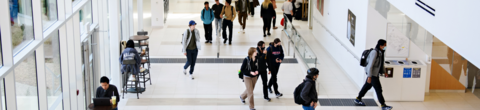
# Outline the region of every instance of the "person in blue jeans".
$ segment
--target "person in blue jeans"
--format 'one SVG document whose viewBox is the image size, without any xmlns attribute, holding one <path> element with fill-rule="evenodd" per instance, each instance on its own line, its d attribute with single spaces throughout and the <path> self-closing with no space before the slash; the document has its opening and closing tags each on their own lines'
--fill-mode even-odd
<svg viewBox="0 0 480 110">
<path fill-rule="evenodd" d="M 224 5 L 220 3 L 219 4 L 219 0 L 215 0 L 216 3 L 212 6 L 212 10 L 214 11 L 215 23 L 216 32 L 216 36 L 219 36 L 219 32 L 221 31 L 222 27 L 222 20 L 223 20 L 220 16 L 221 13 L 223 9 Z"/>
<path fill-rule="evenodd" d="M 302 106 L 304 110 L 315 110 L 318 104 L 318 95 L 316 89 L 316 84 L 315 82 L 318 77 L 319 73 L 319 70 L 316 68 L 310 68 L 307 72 L 306 78 L 303 80 L 305 81 L 304 86 L 300 94 L 300 96 L 304 101 L 305 102 Z"/>
<path fill-rule="evenodd" d="M 201 48 L 200 39 L 200 35 L 199 31 L 195 28 L 196 24 L 197 23 L 193 20 L 192 19 L 189 23 L 189 27 L 191 27 L 185 31 L 183 35 L 182 42 L 182 47 L 183 45 L 182 52 L 187 57 L 187 61 L 183 69 L 184 74 L 186 75 L 187 73 L 186 69 L 189 67 L 190 67 L 190 77 L 192 80 L 194 79 L 193 74 L 194 69 L 198 53 L 198 49 L 199 51 Z"/>
</svg>

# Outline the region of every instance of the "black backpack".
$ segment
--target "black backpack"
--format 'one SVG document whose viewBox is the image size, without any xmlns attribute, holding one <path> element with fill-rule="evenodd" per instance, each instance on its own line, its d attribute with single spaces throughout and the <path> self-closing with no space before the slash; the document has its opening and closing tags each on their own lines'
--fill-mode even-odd
<svg viewBox="0 0 480 110">
<path fill-rule="evenodd" d="M 294 91 L 294 102 L 297 104 L 301 104 L 299 105 L 305 104 L 305 102 L 301 97 L 301 95 L 300 97 L 302 91 L 305 86 L 306 81 L 304 81 L 296 87 Z"/>
<path fill-rule="evenodd" d="M 247 69 L 250 70 L 251 70 L 250 63 L 250 59 L 247 57 L 246 56 L 247 62 Z M 238 74 L 239 78 L 242 79 L 243 79 L 244 73 L 243 75 L 243 71 L 240 71 L 244 68 L 241 68 Z"/>
<path fill-rule="evenodd" d="M 365 50 L 364 51 L 362 54 L 362 56 L 360 60 L 360 66 L 365 67 L 368 65 L 367 59 L 369 55 L 372 50 L 376 50 L 372 48 L 369 49 Z M 378 57 L 378 54 L 377 55 Z"/>
</svg>

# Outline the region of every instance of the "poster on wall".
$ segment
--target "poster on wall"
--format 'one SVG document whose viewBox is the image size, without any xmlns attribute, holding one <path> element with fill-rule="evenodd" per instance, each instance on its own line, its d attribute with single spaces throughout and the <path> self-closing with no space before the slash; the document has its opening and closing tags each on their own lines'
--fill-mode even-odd
<svg viewBox="0 0 480 110">
<path fill-rule="evenodd" d="M 354 47 L 355 45 L 355 30 L 356 20 L 356 16 L 349 10 L 348 11 L 347 29 L 347 39 L 351 42 Z"/>
<path fill-rule="evenodd" d="M 324 0 L 317 0 L 317 8 L 318 10 L 321 14 L 323 17 L 323 14 L 324 10 L 323 12 L 324 6 Z"/>
<path fill-rule="evenodd" d="M 386 57 L 406 58 L 409 56 L 409 49 L 410 39 L 403 34 L 401 30 L 396 28 L 394 24 L 388 23 L 387 24 L 387 32 L 386 39 L 388 43 L 387 44 Z"/>
<path fill-rule="evenodd" d="M 420 78 L 421 74 L 421 68 L 413 68 L 412 74 L 412 78 Z"/>
<path fill-rule="evenodd" d="M 388 78 L 393 78 L 393 73 L 394 75 L 393 71 L 394 73 L 394 68 L 386 68 L 386 70 L 385 77 Z"/>
<path fill-rule="evenodd" d="M 411 78 L 412 76 L 412 68 L 404 68 L 403 74 L 403 78 Z"/>
</svg>

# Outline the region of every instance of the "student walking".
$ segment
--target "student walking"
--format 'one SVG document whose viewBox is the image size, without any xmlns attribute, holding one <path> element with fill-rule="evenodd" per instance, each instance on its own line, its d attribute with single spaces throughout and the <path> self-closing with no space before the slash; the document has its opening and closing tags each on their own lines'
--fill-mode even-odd
<svg viewBox="0 0 480 110">
<path fill-rule="evenodd" d="M 385 40 L 381 39 L 377 42 L 375 49 L 370 52 L 366 60 L 367 64 L 365 68 L 366 73 L 368 78 L 367 78 L 366 82 L 359 93 L 358 97 L 354 101 L 356 104 L 365 106 L 364 105 L 366 104 L 362 101 L 362 98 L 366 93 L 369 90 L 373 87 L 375 90 L 379 103 L 381 104 L 382 110 L 390 110 L 394 107 L 390 106 L 386 106 L 384 98 L 382 92 L 382 87 L 379 78 L 379 74 L 384 74 L 385 72 L 384 61 L 385 61 L 384 57 L 386 48 L 387 45 Z"/>
<path fill-rule="evenodd" d="M 251 47 L 248 51 L 248 55 L 244 60 L 241 67 L 241 72 L 243 73 L 244 77 L 244 81 L 246 88 L 246 90 L 240 96 L 242 103 L 245 103 L 245 99 L 248 98 L 249 100 L 249 106 L 250 110 L 255 110 L 254 105 L 254 98 L 253 91 L 255 87 L 256 81 L 257 83 L 257 78 L 258 72 L 256 64 L 257 61 L 256 56 L 257 54 L 256 49 L 255 47 Z"/>
<path fill-rule="evenodd" d="M 209 3 L 207 0 L 204 4 L 205 8 L 202 10 L 201 14 L 201 18 L 204 23 L 204 27 L 205 33 L 206 42 L 204 43 L 212 43 L 212 24 L 211 24 L 214 19 L 214 14 L 212 9 L 210 9 L 209 4 Z"/>
<path fill-rule="evenodd" d="M 257 64 L 259 73 L 262 80 L 263 88 L 264 99 L 268 101 L 272 101 L 271 100 L 268 95 L 268 83 L 267 66 L 268 68 L 267 63 L 266 54 L 267 52 L 265 48 L 265 43 L 263 41 L 259 41 L 257 45 L 257 59 L 258 63 Z"/>
<path fill-rule="evenodd" d="M 264 37 L 269 36 L 271 35 L 270 30 L 271 22 L 272 22 L 271 20 L 275 18 L 275 13 L 276 15 L 273 5 L 270 0 L 264 0 L 263 4 L 262 2 L 261 13 L 261 18 L 262 18 L 264 23 L 263 30 Z M 267 34 L 265 34 L 265 31 L 267 31 Z"/>
<path fill-rule="evenodd" d="M 274 15 L 272 19 L 274 20 L 272 20 L 273 28 L 273 29 L 277 29 L 279 27 L 274 26 L 276 25 L 276 20 L 277 18 L 275 9 L 277 8 L 276 1 L 277 0 L 271 0 L 274 10 Z"/>
<path fill-rule="evenodd" d="M 216 3 L 212 6 L 212 10 L 214 11 L 215 21 L 216 33 L 217 37 L 220 33 L 219 32 L 222 28 L 222 18 L 220 17 L 220 13 L 222 12 L 224 5 L 220 3 L 219 4 L 219 0 L 215 0 Z"/>
<path fill-rule="evenodd" d="M 269 74 L 271 74 L 271 77 L 268 86 L 269 92 L 272 93 L 271 87 L 273 86 L 277 98 L 278 98 L 284 95 L 278 91 L 277 77 L 279 68 L 284 58 L 284 54 L 283 49 L 281 45 L 281 42 L 279 38 L 276 38 L 273 43 L 271 43 L 269 47 L 267 49 L 267 54 L 268 62 Z"/>
<path fill-rule="evenodd" d="M 238 13 L 239 24 L 243 27 L 242 28 L 241 32 L 245 33 L 246 20 L 248 16 L 249 12 L 251 12 L 251 10 L 250 5 L 248 0 L 238 0 L 235 5 L 237 6 L 236 10 Z"/>
<path fill-rule="evenodd" d="M 304 81 L 304 86 L 300 94 L 301 99 L 305 102 L 302 106 L 304 110 L 315 110 L 316 106 L 317 108 L 318 97 L 316 89 L 316 84 L 315 82 L 319 75 L 319 70 L 316 68 L 311 68 L 307 71 L 307 75 Z"/>
<path fill-rule="evenodd" d="M 232 38 L 232 30 L 233 22 L 236 16 L 235 8 L 232 6 L 231 5 L 231 0 L 226 0 L 226 3 L 222 10 L 222 12 L 220 14 L 220 18 L 224 18 L 222 24 L 223 22 L 223 34 L 222 34 L 224 41 L 224 45 L 229 39 L 229 43 L 231 46 Z M 229 29 L 229 34 L 230 34 L 228 38 L 227 37 L 226 30 L 227 26 Z"/>
<path fill-rule="evenodd" d="M 281 7 L 283 8 L 281 8 L 284 13 L 284 14 L 287 18 L 285 18 L 284 24 L 285 22 L 284 26 L 287 27 L 287 22 L 286 20 L 288 19 L 290 22 L 291 24 L 292 20 L 293 15 L 292 17 L 293 13 L 294 15 L 293 11 L 293 7 L 292 0 L 287 0 L 289 1 L 284 2 L 283 6 Z"/>
<path fill-rule="evenodd" d="M 256 7 L 259 5 L 259 1 L 257 0 L 249 0 L 250 2 L 250 8 L 251 12 L 250 10 L 250 15 L 253 17 L 255 13 L 253 12 L 255 12 L 254 9 Z"/>
<path fill-rule="evenodd" d="M 190 28 L 185 31 L 183 35 L 182 42 L 182 47 L 183 45 L 182 52 L 187 57 L 187 61 L 184 67 L 184 69 L 183 71 L 186 76 L 187 74 L 187 69 L 190 65 L 190 77 L 192 80 L 194 79 L 193 74 L 194 69 L 198 53 L 199 50 L 201 50 L 200 37 L 199 31 L 195 28 L 196 24 L 196 22 L 192 20 L 189 22 L 189 26 Z"/>
</svg>

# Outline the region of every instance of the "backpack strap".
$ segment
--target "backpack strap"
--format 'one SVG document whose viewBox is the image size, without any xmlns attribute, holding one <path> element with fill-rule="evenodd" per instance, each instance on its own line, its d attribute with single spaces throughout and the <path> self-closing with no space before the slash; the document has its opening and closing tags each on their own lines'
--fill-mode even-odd
<svg viewBox="0 0 480 110">
<path fill-rule="evenodd" d="M 247 62 L 248 68 L 247 66 L 248 70 L 251 70 L 250 64 L 250 60 L 247 55 L 246 60 L 247 58 Z"/>
<path fill-rule="evenodd" d="M 205 13 L 205 9 L 202 10 L 202 15 L 201 16 L 203 20 L 204 18 L 204 13 L 205 15 L 204 11 Z"/>
</svg>

